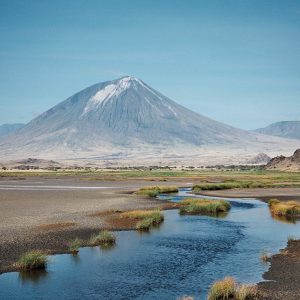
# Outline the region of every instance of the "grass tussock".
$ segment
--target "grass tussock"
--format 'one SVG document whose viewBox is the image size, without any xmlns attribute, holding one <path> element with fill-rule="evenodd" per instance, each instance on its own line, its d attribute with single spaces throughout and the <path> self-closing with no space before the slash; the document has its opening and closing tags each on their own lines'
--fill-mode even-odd
<svg viewBox="0 0 300 300">
<path fill-rule="evenodd" d="M 229 211 L 231 207 L 230 203 L 224 200 L 213 200 L 207 199 L 189 198 L 191 199 L 186 199 L 182 201 L 181 200 L 180 206 L 179 213 L 184 215 L 185 214 L 210 214 L 217 215 L 218 213 L 225 212 Z"/>
<path fill-rule="evenodd" d="M 155 197 L 159 194 L 164 193 L 173 193 L 178 192 L 178 187 L 174 186 L 151 186 L 149 187 L 144 187 L 140 189 L 136 192 L 136 194 L 141 195 L 145 195 L 151 197 Z"/>
<path fill-rule="evenodd" d="M 122 213 L 121 216 L 123 218 L 128 218 L 133 219 L 139 221 L 136 225 L 136 229 L 140 231 L 148 231 L 154 226 L 158 225 L 162 223 L 164 219 L 164 217 L 161 211 L 157 210 L 136 210 L 134 211 L 130 211 Z"/>
<path fill-rule="evenodd" d="M 230 297 L 234 297 L 236 282 L 234 278 L 232 277 L 226 277 L 222 280 L 221 280 L 214 282 L 209 291 L 208 298 L 208 300 L 221 300 L 230 299 Z"/>
<path fill-rule="evenodd" d="M 70 242 L 68 246 L 69 246 L 69 250 L 72 254 L 76 254 L 79 252 L 79 248 L 82 246 L 82 241 L 80 239 L 76 238 Z"/>
<path fill-rule="evenodd" d="M 224 279 L 214 282 L 209 291 L 208 298 L 206 299 L 211 300 L 226 300 L 230 299 L 241 300 L 248 300 L 257 299 L 258 294 L 257 287 L 252 285 L 241 284 L 237 284 L 234 278 L 232 277 L 225 277 Z"/>
<path fill-rule="evenodd" d="M 116 236 L 112 233 L 106 230 L 102 230 L 99 234 L 95 235 L 92 235 L 91 239 L 90 237 L 90 241 L 89 244 L 93 246 L 113 246 L 116 242 Z"/>
<path fill-rule="evenodd" d="M 21 256 L 17 264 L 19 264 L 18 265 L 20 269 L 25 271 L 39 269 L 44 269 L 47 267 L 48 259 L 47 255 L 40 251 L 30 251 Z"/>
<path fill-rule="evenodd" d="M 268 203 L 270 209 L 272 214 L 276 216 L 293 217 L 300 217 L 300 203 L 295 201 L 280 201 L 275 199 L 271 199 Z"/>
<path fill-rule="evenodd" d="M 266 183 L 260 182 L 255 182 L 251 181 L 247 182 L 241 181 L 227 181 L 229 182 L 213 183 L 203 183 L 193 186 L 193 192 L 207 191 L 218 190 L 232 189 L 241 188 L 262 188 L 270 186 Z"/>
</svg>

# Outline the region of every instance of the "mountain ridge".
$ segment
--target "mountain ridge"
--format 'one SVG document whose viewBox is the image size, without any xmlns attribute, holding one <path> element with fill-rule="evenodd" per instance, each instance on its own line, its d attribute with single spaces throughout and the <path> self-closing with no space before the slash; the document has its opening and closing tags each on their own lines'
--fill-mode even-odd
<svg viewBox="0 0 300 300">
<path fill-rule="evenodd" d="M 287 138 L 291 138 L 300 139 L 300 121 L 281 121 L 279 122 L 273 123 L 263 128 L 261 128 L 254 130 L 256 132 L 269 135 Z"/>
</svg>

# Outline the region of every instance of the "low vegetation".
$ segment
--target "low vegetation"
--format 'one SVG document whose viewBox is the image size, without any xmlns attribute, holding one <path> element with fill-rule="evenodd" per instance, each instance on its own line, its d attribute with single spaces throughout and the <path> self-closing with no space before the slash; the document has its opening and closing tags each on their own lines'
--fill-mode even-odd
<svg viewBox="0 0 300 300">
<path fill-rule="evenodd" d="M 154 226 L 158 225 L 162 223 L 164 219 L 164 217 L 161 211 L 157 210 L 137 210 L 133 211 L 130 211 L 122 213 L 120 217 L 123 218 L 127 218 L 135 220 L 137 220 L 136 229 L 140 231 L 148 231 Z"/>
<path fill-rule="evenodd" d="M 102 230 L 99 234 L 96 235 L 92 235 L 91 239 L 90 237 L 90 241 L 89 244 L 93 246 L 111 246 L 115 244 L 116 242 L 116 236 L 112 233 L 106 230 Z"/>
<path fill-rule="evenodd" d="M 79 249 L 82 245 L 82 241 L 79 239 L 77 238 L 73 240 L 69 243 L 68 247 L 69 245 L 69 251 L 73 254 L 77 254 L 79 251 Z"/>
<path fill-rule="evenodd" d="M 247 300 L 256 299 L 258 294 L 256 286 L 241 284 L 237 284 L 234 278 L 232 277 L 226 277 L 222 280 L 216 281 L 211 287 L 209 291 L 208 298 L 208 300 L 225 300 L 229 299 L 242 300 Z"/>
<path fill-rule="evenodd" d="M 21 256 L 17 264 L 20 269 L 26 271 L 38 269 L 44 269 L 47 267 L 48 259 L 47 255 L 40 251 L 30 251 Z"/>
<path fill-rule="evenodd" d="M 208 300 L 230 299 L 230 297 L 234 297 L 236 283 L 234 278 L 232 277 L 226 277 L 222 280 L 221 280 L 214 282 L 209 291 L 208 298 Z"/>
<path fill-rule="evenodd" d="M 151 197 L 155 197 L 159 194 L 164 193 L 171 193 L 178 192 L 178 187 L 174 186 L 152 186 L 150 187 L 144 187 L 140 189 L 136 192 L 136 194 L 141 195 L 145 195 Z"/>
<path fill-rule="evenodd" d="M 276 216 L 293 217 L 297 218 L 300 217 L 300 203 L 295 201 L 280 201 L 276 199 L 271 199 L 268 203 L 271 213 Z"/>
<path fill-rule="evenodd" d="M 260 188 L 269 187 L 270 185 L 266 183 L 248 181 L 250 182 L 244 181 L 224 181 L 226 182 L 214 183 L 203 183 L 193 186 L 193 192 L 199 192 L 208 190 L 223 190 L 227 189 L 246 188 Z"/>
<path fill-rule="evenodd" d="M 217 200 L 203 199 L 193 198 L 189 198 L 180 202 L 180 206 L 179 213 L 183 215 L 188 214 L 192 215 L 203 214 L 210 214 L 217 215 L 218 213 L 225 212 L 229 211 L 231 207 L 230 203 L 224 200 Z"/>
</svg>

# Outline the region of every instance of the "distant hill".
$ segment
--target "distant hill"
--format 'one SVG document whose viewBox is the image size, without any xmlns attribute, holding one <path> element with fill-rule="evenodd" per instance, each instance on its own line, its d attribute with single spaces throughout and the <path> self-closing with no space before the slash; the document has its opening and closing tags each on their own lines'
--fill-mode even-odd
<svg viewBox="0 0 300 300">
<path fill-rule="evenodd" d="M 270 157 L 264 153 L 260 153 L 258 154 L 253 157 L 249 159 L 248 159 L 246 163 L 248 164 L 259 165 L 264 165 L 270 162 L 271 158 L 272 157 Z"/>
<path fill-rule="evenodd" d="M 264 128 L 262 128 L 255 130 L 255 132 L 275 136 L 289 138 L 300 139 L 300 121 L 284 121 L 280 122 L 274 123 Z"/>
<path fill-rule="evenodd" d="M 4 138 L 5 137 L 10 134 L 15 132 L 24 126 L 25 124 L 20 123 L 16 123 L 14 124 L 6 124 L 0 125 L 0 139 Z"/>
<path fill-rule="evenodd" d="M 271 170 L 275 170 L 286 171 L 290 170 L 291 171 L 296 171 L 300 170 L 300 149 L 299 149 L 295 151 L 293 155 L 289 157 L 281 156 L 274 157 L 266 166 L 266 169 Z"/>
</svg>

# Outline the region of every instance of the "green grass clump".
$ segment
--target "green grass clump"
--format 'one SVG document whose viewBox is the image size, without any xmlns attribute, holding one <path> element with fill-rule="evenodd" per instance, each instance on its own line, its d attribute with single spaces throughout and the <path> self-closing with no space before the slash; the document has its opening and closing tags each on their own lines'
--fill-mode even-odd
<svg viewBox="0 0 300 300">
<path fill-rule="evenodd" d="M 144 187 L 140 189 L 136 192 L 136 194 L 141 195 L 145 195 L 151 197 L 155 197 L 159 194 L 164 193 L 171 193 L 178 192 L 178 187 L 174 186 L 153 186 L 151 187 Z"/>
<path fill-rule="evenodd" d="M 157 210 L 134 210 L 136 211 L 131 211 L 125 212 L 121 214 L 121 218 L 127 218 L 135 220 L 139 220 L 139 221 L 136 225 L 136 229 L 140 231 L 149 231 L 152 226 L 158 225 L 162 223 L 164 219 L 164 217 L 161 211 Z"/>
<path fill-rule="evenodd" d="M 141 231 L 149 231 L 150 229 L 153 225 L 152 219 L 148 218 L 146 219 L 145 219 L 137 223 L 136 228 L 136 230 Z"/>
<path fill-rule="evenodd" d="M 252 285 L 241 284 L 237 284 L 234 278 L 232 277 L 225 277 L 224 279 L 214 282 L 210 288 L 208 295 L 208 300 L 227 300 L 231 299 L 240 300 L 244 300 L 257 299 L 258 294 L 257 287 Z"/>
<path fill-rule="evenodd" d="M 193 186 L 193 192 L 207 191 L 218 190 L 232 189 L 241 188 L 263 188 L 269 186 L 267 183 L 259 182 L 236 181 L 235 181 L 224 181 L 226 182 L 216 183 L 203 183 Z"/>
<path fill-rule="evenodd" d="M 185 214 L 210 214 L 217 215 L 218 213 L 225 212 L 229 211 L 231 207 L 230 203 L 224 200 L 216 200 L 204 199 L 192 198 L 190 199 L 186 199 L 181 202 L 180 205 L 179 213 L 184 215 Z"/>
<path fill-rule="evenodd" d="M 300 203 L 295 201 L 280 201 L 275 199 L 271 199 L 268 204 L 272 214 L 276 216 L 293 217 L 300 217 Z"/>
<path fill-rule="evenodd" d="M 115 244 L 116 242 L 116 236 L 110 232 L 106 230 L 102 230 L 99 234 L 95 235 L 92 235 L 91 239 L 90 237 L 90 244 L 93 246 L 111 246 Z"/>
<path fill-rule="evenodd" d="M 220 300 L 220 299 L 224 300 L 229 299 L 234 297 L 235 289 L 236 282 L 234 278 L 230 277 L 226 277 L 222 280 L 221 280 L 214 282 L 209 291 L 208 298 L 208 300 Z"/>
<path fill-rule="evenodd" d="M 78 253 L 79 251 L 80 246 L 81 248 L 82 242 L 80 239 L 77 238 L 73 240 L 69 243 L 69 251 L 74 254 Z"/>
<path fill-rule="evenodd" d="M 40 251 L 30 251 L 21 256 L 21 257 L 18 262 L 18 265 L 21 270 L 29 270 L 40 269 L 44 269 L 47 267 L 48 259 L 47 255 Z"/>
</svg>

